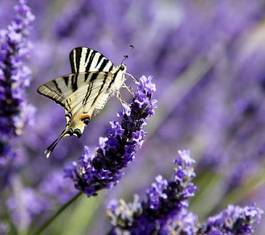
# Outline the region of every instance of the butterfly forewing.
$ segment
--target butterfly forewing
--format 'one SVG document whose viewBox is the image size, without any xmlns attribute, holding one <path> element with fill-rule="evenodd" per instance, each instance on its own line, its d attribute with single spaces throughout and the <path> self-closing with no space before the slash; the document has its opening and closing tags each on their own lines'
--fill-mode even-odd
<svg viewBox="0 0 265 235">
<path fill-rule="evenodd" d="M 112 70 L 113 66 L 112 62 L 102 54 L 95 50 L 89 48 L 83 47 L 77 47 L 72 50 L 69 55 L 70 63 L 71 65 L 72 73 L 81 73 L 93 71 L 97 71 L 108 72 Z"/>
</svg>

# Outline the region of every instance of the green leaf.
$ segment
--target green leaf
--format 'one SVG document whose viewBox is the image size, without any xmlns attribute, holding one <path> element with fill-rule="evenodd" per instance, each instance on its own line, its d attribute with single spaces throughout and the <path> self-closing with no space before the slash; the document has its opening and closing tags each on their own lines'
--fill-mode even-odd
<svg viewBox="0 0 265 235">
<path fill-rule="evenodd" d="M 221 175 L 215 172 L 211 171 L 206 171 L 199 175 L 198 177 L 195 183 L 195 184 L 198 188 L 198 190 L 191 202 L 191 210 L 198 214 L 199 218 L 200 219 L 204 219 L 214 207 L 218 204 L 221 199 L 222 195 L 222 190 L 221 183 L 222 179 Z"/>
<path fill-rule="evenodd" d="M 99 195 L 95 197 L 86 198 L 88 197 L 82 197 L 78 204 L 74 209 L 69 216 L 67 220 L 65 220 L 63 224 L 64 224 L 63 229 L 61 234 L 68 235 L 79 234 L 77 235 L 88 234 L 88 228 L 89 226 L 92 222 L 95 217 L 94 215 L 101 204 L 101 198 Z"/>
</svg>

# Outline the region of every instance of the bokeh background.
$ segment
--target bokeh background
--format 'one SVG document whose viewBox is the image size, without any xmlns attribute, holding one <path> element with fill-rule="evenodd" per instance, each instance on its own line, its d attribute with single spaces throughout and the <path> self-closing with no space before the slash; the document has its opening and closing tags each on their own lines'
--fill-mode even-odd
<svg viewBox="0 0 265 235">
<path fill-rule="evenodd" d="M 265 209 L 265 118 L 265 0 L 224 0 L 220 1 L 206 0 L 107 0 L 49 0 L 43 1 L 27 0 L 35 19 L 30 29 L 29 39 L 32 45 L 25 62 L 31 71 L 32 82 L 26 91 L 27 100 L 35 109 L 30 122 L 19 137 L 15 138 L 12 148 L 16 155 L 10 162 L 1 161 L 0 184 L 0 221 L 7 224 L 13 234 L 22 234 L 38 225 L 70 197 L 75 190 L 71 181 L 63 178 L 63 167 L 73 160 L 77 160 L 82 153 L 84 145 L 97 146 L 99 136 L 104 135 L 108 122 L 116 118 L 116 114 L 122 107 L 116 98 L 111 99 L 104 109 L 87 128 L 82 138 L 67 138 L 60 143 L 50 159 L 45 159 L 43 151 L 57 136 L 64 127 L 64 110 L 48 99 L 37 94 L 36 90 L 39 85 L 56 77 L 70 72 L 68 56 L 71 49 L 78 46 L 91 47 L 103 53 L 116 64 L 120 63 L 124 55 L 129 54 L 127 62 L 128 71 L 136 77 L 152 75 L 157 87 L 156 98 L 158 102 L 158 108 L 146 127 L 146 141 L 137 153 L 135 161 L 130 165 L 120 183 L 113 189 L 101 192 L 97 197 L 87 199 L 85 196 L 63 213 L 50 227 L 47 234 L 105 234 L 109 225 L 106 219 L 105 208 L 108 201 L 113 198 L 124 198 L 131 201 L 134 193 L 143 195 L 146 188 L 158 173 L 169 177 L 173 167 L 172 163 L 179 149 L 189 149 L 196 160 L 196 181 L 199 190 L 191 203 L 191 209 L 198 214 L 201 220 L 232 203 L 243 205 L 256 203 L 260 208 Z M 0 0 L 0 28 L 4 30 L 13 18 L 16 0 Z M 264 219 L 257 227 L 256 234 L 264 234 Z M 130 50 L 131 43 L 135 49 Z"/>
</svg>

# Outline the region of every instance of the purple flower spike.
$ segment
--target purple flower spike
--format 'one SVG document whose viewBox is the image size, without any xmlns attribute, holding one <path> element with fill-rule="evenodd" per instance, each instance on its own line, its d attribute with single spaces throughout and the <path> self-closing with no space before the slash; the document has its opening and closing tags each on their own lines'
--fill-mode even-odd
<svg viewBox="0 0 265 235">
<path fill-rule="evenodd" d="M 9 147 L 4 147 L 9 143 L 9 138 L 22 134 L 24 126 L 31 121 L 33 113 L 33 107 L 27 104 L 25 97 L 25 88 L 29 86 L 31 78 L 30 69 L 24 65 L 24 61 L 26 58 L 31 45 L 28 41 L 28 37 L 30 25 L 34 18 L 29 7 L 26 5 L 26 1 L 20 0 L 18 4 L 15 8 L 16 14 L 13 20 L 6 30 L 0 31 L 0 105 L 1 109 L 0 114 L 0 156 L 4 156 L 9 155 L 8 152 Z"/>
<path fill-rule="evenodd" d="M 253 227 L 254 223 L 259 221 L 263 212 L 262 210 L 254 206 L 246 207 L 241 208 L 241 207 L 230 205 L 223 211 L 215 216 L 209 218 L 205 224 L 203 224 L 199 234 L 204 234 L 208 235 L 217 234 L 223 234 L 232 235 L 236 234 L 245 235 L 251 235 L 254 231 Z"/>
<path fill-rule="evenodd" d="M 193 165 L 194 161 L 190 156 L 188 151 L 180 151 L 175 161 L 176 166 L 173 180 L 169 181 L 165 180 L 162 176 L 157 176 L 155 181 L 147 191 L 146 200 L 141 201 L 136 194 L 132 203 L 127 203 L 122 200 L 116 201 L 112 200 L 107 209 L 107 214 L 110 219 L 111 225 L 111 229 L 108 234 L 113 235 L 125 234 L 138 235 L 152 234 L 167 235 L 177 234 L 190 235 L 250 235 L 254 233 L 253 227 L 254 223 L 259 222 L 263 211 L 253 206 L 243 208 L 236 206 L 230 206 L 218 215 L 211 217 L 203 224 L 199 223 L 197 216 L 188 209 L 189 204 L 188 199 L 194 195 L 196 188 L 192 181 L 195 176 Z"/>
<path fill-rule="evenodd" d="M 72 178 L 77 189 L 85 193 L 89 196 L 94 195 L 100 190 L 106 188 L 110 188 L 116 184 L 120 179 L 122 175 L 122 169 L 126 167 L 134 158 L 136 149 L 142 146 L 144 134 L 143 127 L 146 123 L 147 118 L 154 113 L 155 101 L 152 97 L 155 90 L 155 86 L 152 82 L 150 77 L 146 77 L 142 76 L 137 84 L 137 89 L 130 107 L 117 115 L 122 120 L 120 121 L 110 122 L 110 127 L 107 133 L 107 137 L 103 137 L 99 138 L 99 147 L 97 148 L 95 153 L 91 152 L 87 146 L 83 154 L 78 163 L 74 162 L 70 168 L 65 169 L 66 177 Z"/>
<path fill-rule="evenodd" d="M 118 202 L 113 201 L 108 208 L 108 214 L 111 220 L 112 228 L 109 234 L 170 234 L 170 231 L 178 231 L 178 234 L 194 234 L 197 229 L 197 217 L 192 213 L 187 211 L 188 203 L 188 199 L 194 195 L 196 188 L 191 181 L 195 176 L 193 169 L 194 160 L 190 158 L 188 151 L 179 151 L 179 155 L 175 161 L 175 174 L 173 180 L 169 181 L 165 180 L 162 176 L 157 176 L 155 181 L 147 191 L 146 195 L 147 199 L 143 201 L 139 201 L 139 196 L 135 197 L 134 202 L 127 204 L 122 200 Z M 181 177 L 176 176 L 181 172 Z"/>
<path fill-rule="evenodd" d="M 30 188 L 24 187 L 17 179 L 14 183 L 15 187 L 15 191 L 13 195 L 12 196 L 8 198 L 7 202 L 6 202 L 13 221 L 19 229 L 26 229 L 31 223 L 34 218 L 44 212 L 48 206 L 48 202 L 45 197 Z"/>
<path fill-rule="evenodd" d="M 173 219 L 169 219 L 164 227 L 164 229 L 159 233 L 162 235 L 180 234 L 187 235 L 196 235 L 198 230 L 198 225 L 199 225 L 197 216 L 193 213 L 185 209 L 182 209 Z"/>
</svg>

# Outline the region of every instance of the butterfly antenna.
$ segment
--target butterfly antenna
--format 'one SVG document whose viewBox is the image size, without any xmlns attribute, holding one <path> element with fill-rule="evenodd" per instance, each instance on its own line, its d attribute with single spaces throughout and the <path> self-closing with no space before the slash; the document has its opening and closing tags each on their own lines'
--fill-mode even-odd
<svg viewBox="0 0 265 235">
<path fill-rule="evenodd" d="M 54 142 L 51 142 L 53 143 L 49 146 L 47 148 L 44 152 L 44 153 L 46 156 L 46 158 L 49 158 L 51 153 L 52 153 L 54 149 L 61 139 L 67 134 L 67 130 L 65 128 L 57 139 L 56 138 Z"/>
<path fill-rule="evenodd" d="M 123 64 L 125 60 L 129 58 L 129 55 L 128 54 L 123 56 L 123 60 L 122 60 L 121 64 Z M 135 48 L 132 44 L 129 46 L 131 50 Z"/>
<path fill-rule="evenodd" d="M 128 57 L 128 55 L 124 55 L 123 57 L 123 61 L 122 59 L 121 64 L 125 63 L 124 62 Z"/>
</svg>

